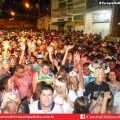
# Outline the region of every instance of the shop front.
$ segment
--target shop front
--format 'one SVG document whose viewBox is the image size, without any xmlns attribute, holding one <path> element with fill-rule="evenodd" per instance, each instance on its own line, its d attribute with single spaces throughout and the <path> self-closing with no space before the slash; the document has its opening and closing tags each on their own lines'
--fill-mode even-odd
<svg viewBox="0 0 120 120">
<path fill-rule="evenodd" d="M 85 33 L 90 34 L 88 33 L 99 34 L 104 38 L 106 36 L 110 35 L 111 22 L 112 14 L 112 9 L 107 9 L 105 10 L 106 9 L 102 10 L 95 11 L 87 13 L 86 12 L 85 27 Z"/>
</svg>

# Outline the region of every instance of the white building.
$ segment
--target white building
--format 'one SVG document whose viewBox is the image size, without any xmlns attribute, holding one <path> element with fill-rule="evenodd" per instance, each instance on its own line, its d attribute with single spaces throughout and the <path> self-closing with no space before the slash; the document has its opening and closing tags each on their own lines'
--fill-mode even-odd
<svg viewBox="0 0 120 120">
<path fill-rule="evenodd" d="M 62 30 L 84 30 L 84 23 L 85 7 L 85 0 L 51 0 L 51 29 Z"/>
<path fill-rule="evenodd" d="M 77 31 L 84 30 L 84 33 L 95 33 L 100 34 L 104 37 L 110 34 L 111 32 L 112 21 L 113 15 L 113 6 L 111 5 L 103 5 L 99 4 L 99 1 L 101 0 L 51 0 L 51 29 L 62 30 L 75 30 Z M 113 0 L 108 0 L 111 1 Z"/>
<path fill-rule="evenodd" d="M 86 10 L 85 25 L 85 33 L 89 33 L 87 34 L 91 33 L 95 34 L 96 33 L 102 35 L 102 37 L 108 36 L 111 32 L 112 23 L 113 15 L 113 6 L 111 5 L 105 5 L 100 4 L 100 0 L 86 0 Z M 109 2 L 111 1 L 112 3 L 112 0 L 109 0 Z"/>
</svg>

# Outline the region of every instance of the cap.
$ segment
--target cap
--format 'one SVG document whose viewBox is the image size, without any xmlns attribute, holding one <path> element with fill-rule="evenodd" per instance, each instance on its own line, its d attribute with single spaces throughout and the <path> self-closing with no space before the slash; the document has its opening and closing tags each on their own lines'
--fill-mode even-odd
<svg viewBox="0 0 120 120">
<path fill-rule="evenodd" d="M 39 59 L 44 59 L 44 56 L 41 54 L 40 54 L 36 57 Z"/>
<path fill-rule="evenodd" d="M 75 71 L 71 71 L 69 74 L 69 77 L 78 77 L 78 75 Z"/>
<path fill-rule="evenodd" d="M 10 60 L 4 60 L 3 62 L 2 60 L 2 65 L 10 64 Z"/>
<path fill-rule="evenodd" d="M 66 84 L 56 79 L 55 81 L 55 85 L 59 86 L 63 86 L 66 85 Z"/>
<path fill-rule="evenodd" d="M 25 64 L 27 64 L 25 65 L 32 64 L 32 61 L 28 60 L 27 59 Z"/>
<path fill-rule="evenodd" d="M 2 110 L 5 106 L 6 108 L 7 102 L 13 101 L 17 102 L 17 99 L 15 95 L 11 92 L 7 93 L 6 93 L 1 104 L 1 106 Z"/>
</svg>

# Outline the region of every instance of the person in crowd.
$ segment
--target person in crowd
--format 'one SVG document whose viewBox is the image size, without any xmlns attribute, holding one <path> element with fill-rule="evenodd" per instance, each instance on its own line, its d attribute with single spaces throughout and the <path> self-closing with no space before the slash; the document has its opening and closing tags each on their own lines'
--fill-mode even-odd
<svg viewBox="0 0 120 120">
<path fill-rule="evenodd" d="M 9 70 L 11 74 L 12 77 L 15 71 L 16 61 L 16 59 L 14 55 L 11 55 L 10 58 L 10 70 Z"/>
<path fill-rule="evenodd" d="M 3 60 L 2 63 L 0 74 L 0 80 L 2 80 L 2 78 L 9 76 L 11 76 L 11 74 L 9 70 L 10 68 L 10 61 L 8 60 Z"/>
<path fill-rule="evenodd" d="M 42 82 L 37 83 L 35 93 L 31 96 L 30 101 L 30 103 L 35 102 L 33 101 L 39 100 L 39 96 L 41 88 L 43 85 L 48 84 L 44 81 L 40 81 Z"/>
<path fill-rule="evenodd" d="M 120 71 L 117 64 L 116 65 L 116 60 L 112 59 L 109 61 L 109 66 L 111 70 L 115 70 L 116 72 L 116 76 L 117 74 L 118 81 L 120 81 Z"/>
<path fill-rule="evenodd" d="M 108 77 L 110 81 L 107 82 L 109 86 L 110 90 L 111 91 L 113 95 L 117 92 L 120 91 L 120 83 L 117 79 L 116 71 L 115 70 L 111 70 L 108 74 Z"/>
<path fill-rule="evenodd" d="M 0 89 L 2 90 L 0 90 L 1 94 L 0 101 L 2 102 L 4 98 L 4 96 L 7 95 L 5 94 L 10 92 L 13 93 L 15 95 L 19 105 L 21 102 L 21 97 L 19 89 L 15 87 L 13 81 L 9 78 L 11 77 L 4 77 L 1 81 Z"/>
<path fill-rule="evenodd" d="M 84 63 L 83 66 L 83 74 L 85 85 L 86 85 L 91 82 L 95 80 L 95 79 L 91 73 L 92 73 L 90 69 L 89 68 L 90 63 Z"/>
<path fill-rule="evenodd" d="M 18 64 L 19 65 L 16 65 L 15 69 L 15 73 L 14 74 L 11 78 L 11 79 L 13 82 L 15 87 L 16 87 L 20 90 L 21 98 L 23 98 L 27 96 L 28 94 L 29 88 L 30 90 L 31 82 L 31 77 L 28 75 L 24 73 L 24 67 L 22 65 Z"/>
<path fill-rule="evenodd" d="M 75 101 L 74 104 L 74 108 L 73 113 L 76 114 L 88 114 L 89 112 L 89 102 L 87 98 L 88 97 L 80 96 L 82 97 L 78 97 Z"/>
<path fill-rule="evenodd" d="M 34 65 L 34 69 L 36 70 L 40 70 L 41 68 L 42 63 L 44 60 L 44 56 L 41 54 L 40 53 L 37 57 L 37 64 Z"/>
<path fill-rule="evenodd" d="M 89 111 L 91 113 L 99 113 L 103 114 L 108 113 L 112 113 L 113 109 L 113 97 L 110 92 L 109 90 L 109 92 L 105 92 L 100 94 L 96 100 L 92 100 L 90 104 Z"/>
<path fill-rule="evenodd" d="M 85 89 L 84 96 L 89 96 L 90 97 L 90 101 L 93 99 L 97 99 L 100 94 L 104 92 L 111 91 L 109 89 L 109 85 L 105 82 L 104 81 L 105 77 L 105 73 L 108 73 L 109 72 L 109 68 L 106 70 L 101 69 L 103 68 L 98 68 L 94 69 L 90 63 L 89 69 L 90 68 L 94 73 L 95 80 L 94 81 L 89 83 L 89 84 L 86 85 Z"/>
<path fill-rule="evenodd" d="M 7 93 L 5 94 L 7 95 L 5 95 L 3 100 L 1 104 L 1 109 L 3 114 L 16 114 L 17 112 L 18 106 L 18 102 L 16 96 L 11 92 Z"/>
<path fill-rule="evenodd" d="M 52 85 L 54 81 L 54 76 L 52 72 L 50 72 L 50 65 L 47 61 L 43 61 L 41 67 L 41 69 L 33 75 L 32 86 L 33 90 L 33 94 L 35 92 L 36 86 L 38 82 L 43 81 L 48 82 L 46 83 Z"/>
<path fill-rule="evenodd" d="M 31 104 L 29 105 L 30 113 L 35 113 L 33 114 L 37 113 L 41 114 L 40 113 L 44 114 L 43 113 L 45 114 L 48 113 L 54 113 L 52 114 L 59 113 L 64 113 L 62 108 L 59 104 L 55 103 L 53 99 L 54 99 L 54 88 L 53 90 L 52 86 L 45 84 L 47 85 L 43 85 L 41 88 L 40 93 L 39 100 L 35 101 Z"/>
</svg>

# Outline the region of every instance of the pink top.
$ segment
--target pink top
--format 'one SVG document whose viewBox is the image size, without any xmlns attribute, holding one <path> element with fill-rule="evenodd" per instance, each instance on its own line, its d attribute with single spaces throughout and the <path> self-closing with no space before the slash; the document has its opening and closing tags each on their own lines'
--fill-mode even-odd
<svg viewBox="0 0 120 120">
<path fill-rule="evenodd" d="M 31 77 L 27 74 L 23 74 L 25 75 L 21 78 L 17 78 L 14 74 L 11 78 L 11 80 L 13 80 L 15 86 L 19 88 L 18 89 L 20 90 L 20 92 L 22 98 L 26 96 L 27 96 L 28 90 L 29 90 L 29 86 L 31 83 Z"/>
</svg>

